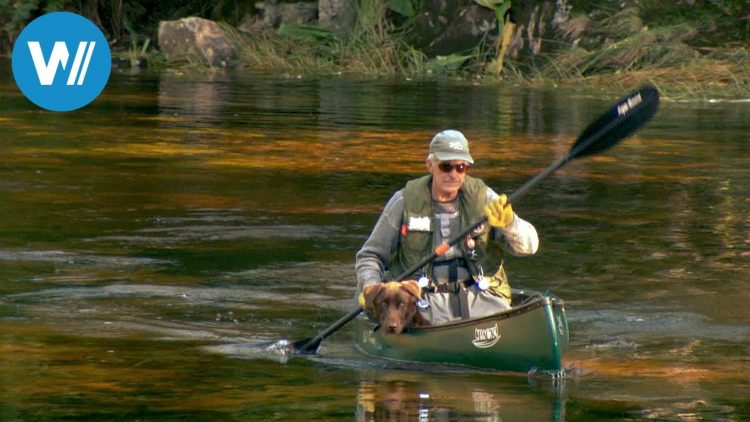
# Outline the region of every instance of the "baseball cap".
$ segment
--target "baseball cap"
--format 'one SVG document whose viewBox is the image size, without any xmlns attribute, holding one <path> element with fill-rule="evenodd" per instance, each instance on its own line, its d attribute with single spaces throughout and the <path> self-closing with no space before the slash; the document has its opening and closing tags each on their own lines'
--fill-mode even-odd
<svg viewBox="0 0 750 422">
<path fill-rule="evenodd" d="M 468 141 L 462 133 L 456 130 L 445 130 L 436 134 L 430 143 L 429 149 L 429 153 L 433 153 L 437 159 L 441 161 L 462 160 L 472 164 L 474 163 L 469 151 Z"/>
</svg>

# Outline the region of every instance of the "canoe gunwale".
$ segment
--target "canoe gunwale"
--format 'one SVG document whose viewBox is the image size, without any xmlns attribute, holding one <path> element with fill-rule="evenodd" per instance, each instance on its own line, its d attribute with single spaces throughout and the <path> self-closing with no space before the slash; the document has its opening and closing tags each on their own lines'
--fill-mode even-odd
<svg viewBox="0 0 750 422">
<path fill-rule="evenodd" d="M 404 334 L 428 333 L 448 329 L 460 328 L 463 326 L 473 325 L 487 321 L 498 321 L 514 317 L 548 305 L 554 307 L 563 307 L 564 303 L 559 297 L 552 295 L 546 295 L 538 291 L 525 289 L 513 289 L 512 296 L 526 296 L 519 305 L 514 305 L 510 309 L 478 318 L 452 321 L 440 325 L 416 327 L 405 327 Z M 364 314 L 358 317 L 368 322 L 374 328 L 378 325 L 373 322 Z"/>
</svg>

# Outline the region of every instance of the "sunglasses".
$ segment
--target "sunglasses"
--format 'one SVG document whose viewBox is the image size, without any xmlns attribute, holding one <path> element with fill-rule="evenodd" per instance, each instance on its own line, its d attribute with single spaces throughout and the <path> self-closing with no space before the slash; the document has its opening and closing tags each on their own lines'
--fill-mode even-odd
<svg viewBox="0 0 750 422">
<path fill-rule="evenodd" d="M 463 174 L 469 168 L 468 164 L 458 164 L 454 165 L 447 162 L 439 162 L 438 167 L 441 171 L 445 173 L 449 173 L 455 169 L 458 174 Z"/>
</svg>

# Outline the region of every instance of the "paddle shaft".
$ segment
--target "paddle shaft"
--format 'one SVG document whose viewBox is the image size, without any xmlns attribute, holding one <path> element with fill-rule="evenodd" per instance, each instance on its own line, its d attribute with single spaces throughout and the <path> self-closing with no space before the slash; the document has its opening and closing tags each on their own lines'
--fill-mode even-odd
<svg viewBox="0 0 750 422">
<path fill-rule="evenodd" d="M 479 227 L 487 222 L 488 218 L 485 216 L 474 224 L 453 236 L 435 249 L 430 255 L 426 256 L 403 272 L 396 280 L 400 281 L 418 271 L 427 264 L 436 258 L 444 254 L 455 244 L 475 230 Z M 512 203 L 516 202 L 530 190 L 534 186 L 571 160 L 569 154 L 559 159 L 542 172 L 530 179 L 508 196 L 507 203 Z"/>
<path fill-rule="evenodd" d="M 487 222 L 487 217 L 483 217 L 482 219 L 466 229 L 455 235 L 439 246 L 429 255 L 424 257 L 419 261 L 407 269 L 394 280 L 401 281 L 419 270 L 437 257 L 446 253 L 451 247 L 477 228 Z M 519 188 L 509 195 L 508 199 L 508 203 L 516 202 L 534 186 L 570 161 L 571 153 L 570 153 L 554 162 L 549 167 L 526 182 Z M 320 342 L 339 329 L 356 317 L 363 311 L 362 308 L 355 308 L 308 341 L 304 341 L 299 349 L 302 353 L 311 349 L 315 350 Z"/>
<path fill-rule="evenodd" d="M 530 179 L 508 196 L 507 203 L 515 203 L 533 187 L 573 159 L 603 151 L 614 145 L 637 129 L 650 119 L 656 111 L 659 100 L 658 91 L 652 86 L 646 86 L 623 98 L 595 121 L 587 127 L 568 153 L 554 162 L 543 171 Z M 428 263 L 447 252 L 453 245 L 487 222 L 487 216 L 452 237 L 438 247 L 430 254 L 408 268 L 395 280 L 400 281 L 418 271 Z M 293 343 L 295 347 L 300 352 L 315 352 L 322 341 L 331 334 L 339 329 L 362 312 L 361 307 L 352 310 L 314 337 Z"/>
<path fill-rule="evenodd" d="M 568 153 L 551 164 L 546 169 L 527 181 L 521 186 L 510 194 L 507 199 L 507 203 L 516 203 L 533 187 L 585 151 L 594 143 L 601 139 L 616 126 L 622 123 L 618 119 L 613 119 L 590 135 L 577 141 Z M 471 233 L 488 220 L 486 216 L 471 226 L 450 238 L 445 242 L 436 248 L 431 255 L 425 257 L 407 269 L 395 280 L 400 281 L 417 271 L 436 258 L 446 253 L 450 247 Z"/>
</svg>

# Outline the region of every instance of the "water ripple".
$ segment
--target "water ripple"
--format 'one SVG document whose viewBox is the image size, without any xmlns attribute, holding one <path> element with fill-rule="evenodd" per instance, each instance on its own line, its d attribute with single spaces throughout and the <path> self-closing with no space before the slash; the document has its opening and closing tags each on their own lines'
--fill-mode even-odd
<svg viewBox="0 0 750 422">
<path fill-rule="evenodd" d="M 28 261 L 52 263 L 59 264 L 82 265 L 101 267 L 125 268 L 146 267 L 172 265 L 176 262 L 169 260 L 144 257 L 120 256 L 96 254 L 89 254 L 59 250 L 0 250 L 0 260 L 9 261 Z"/>
</svg>

